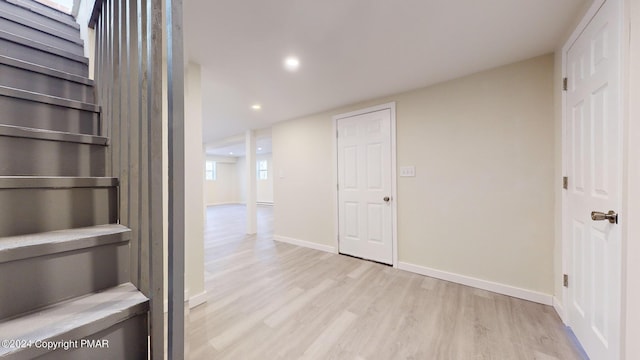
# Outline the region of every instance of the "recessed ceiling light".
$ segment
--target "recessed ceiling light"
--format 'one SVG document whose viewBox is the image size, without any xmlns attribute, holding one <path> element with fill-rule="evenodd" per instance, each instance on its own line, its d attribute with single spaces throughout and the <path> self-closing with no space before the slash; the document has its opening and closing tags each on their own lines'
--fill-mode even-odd
<svg viewBox="0 0 640 360">
<path fill-rule="evenodd" d="M 229 152 L 229 155 L 233 155 L 233 152 Z"/>
<path fill-rule="evenodd" d="M 260 147 L 259 146 L 258 151 L 261 151 L 263 149 Z"/>
<path fill-rule="evenodd" d="M 250 107 L 254 110 L 259 110 L 261 109 L 261 105 L 259 104 L 255 104 Z"/>
<path fill-rule="evenodd" d="M 291 57 L 287 57 L 284 61 L 284 65 L 286 69 L 290 71 L 297 71 L 300 65 L 300 62 L 298 58 L 293 56 L 289 56 Z"/>
</svg>

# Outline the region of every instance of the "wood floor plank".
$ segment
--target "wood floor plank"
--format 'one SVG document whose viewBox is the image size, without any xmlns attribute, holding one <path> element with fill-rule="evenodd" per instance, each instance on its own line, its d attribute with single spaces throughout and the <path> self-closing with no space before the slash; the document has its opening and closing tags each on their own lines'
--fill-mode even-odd
<svg viewBox="0 0 640 360">
<path fill-rule="evenodd" d="M 347 276 L 351 278 L 356 279 L 360 277 L 361 275 L 372 267 L 372 263 L 368 261 L 362 261 L 362 262 L 357 268 L 350 272 Z"/>
<path fill-rule="evenodd" d="M 226 205 L 208 208 L 205 238 L 205 287 L 207 291 L 207 303 L 192 310 L 189 316 L 188 336 L 191 359 L 348 359 L 387 360 L 392 359 L 462 360 L 477 359 L 517 360 L 568 360 L 581 359 L 564 326 L 551 307 L 403 271 L 387 266 L 337 254 L 328 253 L 273 241 L 273 207 L 258 206 L 258 234 L 250 236 L 244 235 L 245 225 L 244 206 Z"/>
<path fill-rule="evenodd" d="M 289 302 L 302 294 L 304 290 L 300 288 L 293 288 L 287 292 L 285 296 L 280 298 L 276 301 L 272 302 L 267 306 L 257 311 L 252 313 L 240 321 L 227 328 L 224 332 L 210 340 L 209 343 L 216 349 L 221 350 L 238 340 L 246 333 L 271 313 L 288 305 Z"/>
<path fill-rule="evenodd" d="M 325 358 L 328 348 L 327 344 L 334 344 L 342 335 L 346 330 L 356 319 L 357 315 L 348 311 L 343 311 L 339 317 L 325 328 L 322 332 L 303 354 L 301 359 L 312 360 Z"/>
<path fill-rule="evenodd" d="M 270 327 L 273 328 L 277 327 L 298 311 L 300 310 L 316 297 L 335 283 L 333 280 L 325 279 L 321 283 L 307 291 L 301 296 L 295 299 L 284 307 L 265 319 L 264 323 Z"/>
</svg>

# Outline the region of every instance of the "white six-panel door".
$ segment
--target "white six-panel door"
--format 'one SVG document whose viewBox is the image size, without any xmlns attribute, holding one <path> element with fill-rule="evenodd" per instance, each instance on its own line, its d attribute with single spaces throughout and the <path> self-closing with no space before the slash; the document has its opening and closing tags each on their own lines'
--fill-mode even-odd
<svg viewBox="0 0 640 360">
<path fill-rule="evenodd" d="M 389 264 L 393 261 L 392 226 L 392 204 L 391 139 L 391 110 L 384 109 L 337 120 L 338 206 L 339 249 L 341 253 Z"/>
<path fill-rule="evenodd" d="M 607 213 L 611 210 L 618 212 L 621 208 L 621 125 L 620 102 L 620 0 L 607 0 L 568 51 L 566 66 L 568 85 L 565 108 L 567 152 L 567 171 L 568 179 L 567 200 L 569 253 L 567 268 L 569 275 L 568 298 L 566 302 L 568 313 L 568 323 L 592 360 L 611 360 L 619 358 L 620 333 L 621 231 L 620 225 L 604 220 L 592 220 L 592 211 Z"/>
</svg>

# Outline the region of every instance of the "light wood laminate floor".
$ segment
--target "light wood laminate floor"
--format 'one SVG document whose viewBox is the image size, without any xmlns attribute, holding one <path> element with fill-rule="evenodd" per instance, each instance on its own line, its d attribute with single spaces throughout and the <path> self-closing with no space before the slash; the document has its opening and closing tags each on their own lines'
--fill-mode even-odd
<svg viewBox="0 0 640 360">
<path fill-rule="evenodd" d="M 581 359 L 562 323 L 551 307 L 488 292 L 399 270 L 386 266 L 357 259 L 276 242 L 272 238 L 273 208 L 258 206 L 258 236 L 245 236 L 244 206 L 227 205 L 208 208 L 205 253 L 207 303 L 190 311 L 188 331 L 189 358 L 194 359 L 442 359 L 450 360 L 485 359 Z"/>
</svg>

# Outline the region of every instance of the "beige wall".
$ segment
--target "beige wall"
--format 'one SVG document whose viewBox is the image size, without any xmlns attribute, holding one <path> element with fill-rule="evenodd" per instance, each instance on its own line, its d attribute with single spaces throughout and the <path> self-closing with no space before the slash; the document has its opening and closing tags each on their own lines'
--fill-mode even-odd
<svg viewBox="0 0 640 360">
<path fill-rule="evenodd" d="M 217 175 L 216 180 L 205 180 L 205 201 L 207 206 L 214 205 L 240 203 L 240 198 L 239 194 L 241 189 L 239 185 L 238 172 L 238 165 L 235 158 L 225 158 L 208 156 L 206 160 L 216 161 L 216 167 Z"/>
<path fill-rule="evenodd" d="M 201 296 L 204 292 L 204 197 L 204 169 L 202 165 L 204 156 L 204 151 L 202 142 L 186 140 L 185 145 L 185 258 L 185 273 L 186 278 L 185 287 L 189 298 L 196 296 Z M 202 105 L 201 82 L 201 69 L 199 64 L 189 63 L 186 71 L 185 92 L 185 139 L 202 139 Z"/>
<path fill-rule="evenodd" d="M 245 205 L 247 196 L 246 191 L 247 182 L 246 171 L 246 165 L 245 167 L 246 162 L 245 157 L 238 157 L 237 160 L 236 172 L 237 190 L 237 196 L 236 194 L 237 202 Z"/>
<path fill-rule="evenodd" d="M 398 165 L 416 165 L 418 176 L 414 178 L 398 178 L 398 219 L 399 256 L 401 261 L 546 293 L 552 294 L 553 196 L 553 57 L 549 55 L 453 81 L 400 97 L 398 101 Z"/>
<path fill-rule="evenodd" d="M 272 154 L 262 154 L 256 156 L 256 161 L 264 159 L 268 161 L 269 171 L 269 178 L 266 180 L 256 180 L 257 202 L 262 203 L 273 203 L 273 169 Z M 247 178 L 245 165 L 246 159 L 245 157 L 237 157 L 236 175 L 237 187 L 236 202 L 244 204 L 246 201 L 246 188 Z"/>
<path fill-rule="evenodd" d="M 324 113 L 296 120 L 277 123 L 272 128 L 273 164 L 276 169 L 274 180 L 274 235 L 282 236 L 316 243 L 323 245 L 333 246 L 335 241 L 334 224 L 335 211 L 332 201 L 335 186 L 332 169 L 332 116 L 334 112 Z"/>
<path fill-rule="evenodd" d="M 84 56 L 89 58 L 89 76 L 92 80 L 94 75 L 93 73 L 95 42 L 95 31 L 87 26 L 80 26 L 80 36 L 84 44 Z M 76 9 L 78 13 L 74 15 L 78 24 L 84 25 L 88 24 L 91 17 L 96 0 L 83 0 L 78 2 Z"/>
<path fill-rule="evenodd" d="M 416 165 L 416 178 L 398 178 L 398 244 L 400 261 L 420 266 L 464 275 L 549 294 L 553 292 L 553 203 L 554 149 L 553 77 L 553 55 L 547 55 L 426 88 L 277 124 L 273 128 L 273 160 L 276 171 L 274 183 L 275 218 L 275 235 L 335 246 L 335 221 L 332 146 L 332 115 L 396 100 L 397 112 L 397 166 Z"/>
</svg>

